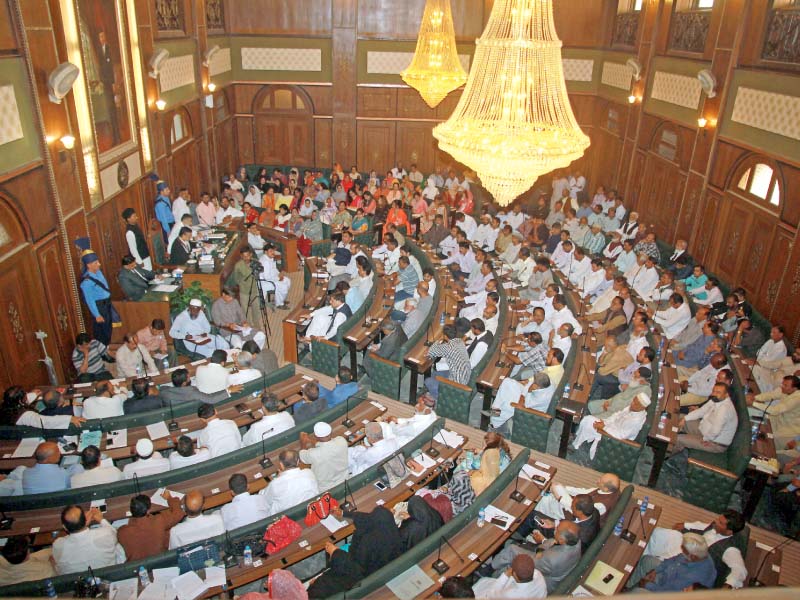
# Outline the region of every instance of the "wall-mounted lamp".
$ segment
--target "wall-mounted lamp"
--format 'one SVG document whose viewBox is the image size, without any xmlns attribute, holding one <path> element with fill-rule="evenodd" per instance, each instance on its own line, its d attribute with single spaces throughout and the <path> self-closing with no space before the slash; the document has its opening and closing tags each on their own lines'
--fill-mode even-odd
<svg viewBox="0 0 800 600">
<path fill-rule="evenodd" d="M 628 99 L 629 104 L 634 104 L 636 101 L 636 96 L 634 95 L 630 95 L 629 94 Z"/>
<path fill-rule="evenodd" d="M 68 134 L 61 137 L 60 141 L 65 149 L 70 150 L 74 148 L 75 142 L 75 137 Z"/>
<path fill-rule="evenodd" d="M 704 129 L 705 129 L 708 123 L 707 119 L 703 117 L 699 117 L 697 121 L 698 125 L 699 128 Z"/>
<path fill-rule="evenodd" d="M 163 111 L 166 107 L 166 101 L 160 98 L 155 101 L 155 107 L 156 107 L 158 111 Z"/>
<path fill-rule="evenodd" d="M 217 85 L 212 82 L 209 82 L 207 86 L 207 89 L 209 93 L 213 93 L 216 89 Z"/>
</svg>

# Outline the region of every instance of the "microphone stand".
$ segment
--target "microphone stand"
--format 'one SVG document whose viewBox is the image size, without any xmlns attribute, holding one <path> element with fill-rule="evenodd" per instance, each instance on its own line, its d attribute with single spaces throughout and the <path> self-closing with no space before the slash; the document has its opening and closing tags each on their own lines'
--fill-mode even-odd
<svg viewBox="0 0 800 600">
<path fill-rule="evenodd" d="M 757 439 L 762 440 L 766 438 L 766 434 L 763 430 L 764 423 L 767 421 L 768 416 L 768 412 L 774 402 L 778 398 L 772 398 L 768 403 L 762 414 L 760 422 L 758 427 L 757 434 Z"/>
<path fill-rule="evenodd" d="M 274 427 L 262 432 L 261 440 L 262 454 L 262 458 L 259 462 L 262 468 L 266 469 L 273 467 L 273 463 L 266 453 L 265 444 L 265 437 L 270 433 L 274 431 Z"/>
<path fill-rule="evenodd" d="M 630 516 L 628 520 L 628 525 L 621 533 L 619 537 L 628 543 L 633 543 L 637 537 L 635 533 L 631 531 L 631 528 L 634 515 L 634 511 L 639 510 L 639 504 L 634 503 L 631 510 Z"/>
<path fill-rule="evenodd" d="M 168 400 L 168 404 L 169 408 L 171 421 L 168 425 L 168 430 L 171 432 L 177 431 L 179 429 L 179 425 L 175 419 L 174 412 L 172 400 L 171 396 Z"/>
<path fill-rule="evenodd" d="M 0 530 L 9 530 L 12 526 L 15 520 L 13 517 L 8 517 L 5 512 L 6 511 L 2 511 L 2 517 L 0 520 Z"/>
<path fill-rule="evenodd" d="M 349 486 L 348 479 L 345 479 L 344 484 L 344 502 L 340 506 L 341 510 L 344 511 L 350 512 L 357 509 L 357 505 L 351 490 Z M 350 500 L 347 499 L 349 495 Z"/>
<path fill-rule="evenodd" d="M 587 330 L 583 332 L 584 341 L 583 345 L 580 349 L 584 352 L 588 352 L 590 351 L 590 347 L 588 343 L 588 338 L 589 330 L 591 330 L 591 327 L 587 327 Z"/>
<path fill-rule="evenodd" d="M 461 563 L 465 562 L 463 557 L 460 554 L 444 536 L 440 536 L 440 540 L 437 554 L 437 558 L 432 564 L 432 568 L 441 575 L 449 570 L 449 566 L 441 557 L 441 552 L 442 542 L 446 543 L 455 554 L 460 559 Z"/>
<path fill-rule="evenodd" d="M 139 478 L 137 474 L 134 471 L 133 478 L 136 495 L 141 495 L 141 490 L 139 482 Z"/>
<path fill-rule="evenodd" d="M 751 587 L 763 587 L 763 584 L 759 580 L 761 572 L 766 562 L 767 556 L 774 554 L 779 550 L 788 545 L 793 541 L 797 541 L 800 530 L 798 530 L 794 535 L 790 536 L 785 540 L 770 550 L 765 553 L 754 575 L 749 582 Z"/>
<path fill-rule="evenodd" d="M 429 448 L 425 451 L 430 457 L 435 458 L 439 457 L 440 453 L 437 449 L 432 446 L 434 441 L 435 435 L 441 432 L 442 428 L 438 427 L 435 432 L 432 432 L 430 440 Z"/>
<path fill-rule="evenodd" d="M 521 473 L 521 468 L 516 477 L 514 490 L 512 492 L 509 496 L 510 499 L 518 503 L 523 501 L 527 497 L 523 493 L 518 490 L 518 485 Z"/>
<path fill-rule="evenodd" d="M 585 363 L 581 362 L 578 373 L 577 373 L 575 382 L 573 386 L 574 389 L 579 391 L 584 389 L 584 385 L 580 383 L 580 379 L 582 371 L 585 370 L 584 364 Z"/>
<path fill-rule="evenodd" d="M 355 423 L 349 416 L 349 395 L 346 399 L 346 412 L 345 419 L 342 423 L 342 425 L 346 428 L 351 428 Z"/>
</svg>

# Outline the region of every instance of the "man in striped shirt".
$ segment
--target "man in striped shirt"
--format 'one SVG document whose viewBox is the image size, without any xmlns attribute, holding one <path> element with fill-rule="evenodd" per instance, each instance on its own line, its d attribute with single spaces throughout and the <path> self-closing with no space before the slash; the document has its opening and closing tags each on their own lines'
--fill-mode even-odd
<svg viewBox="0 0 800 600">
<path fill-rule="evenodd" d="M 472 369 L 468 352 L 463 340 L 458 335 L 454 325 L 444 325 L 443 330 L 445 340 L 429 347 L 428 356 L 439 360 L 435 362 L 434 369 L 432 375 L 425 379 L 425 385 L 429 392 L 434 398 L 438 398 L 438 387 L 439 383 L 435 377 L 439 376 L 463 385 L 468 384 Z"/>
<path fill-rule="evenodd" d="M 395 294 L 395 302 L 405 300 L 414 296 L 414 292 L 419 282 L 419 277 L 415 269 L 411 264 L 408 256 L 400 256 L 398 263 L 399 265 L 399 289 Z"/>
<path fill-rule="evenodd" d="M 113 377 L 106 369 L 104 362 L 115 362 L 113 355 L 104 344 L 95 339 L 92 339 L 87 333 L 83 332 L 76 337 L 76 346 L 72 354 L 72 361 L 75 368 L 78 373 L 78 377 L 77 381 L 82 383 L 96 381 L 112 379 Z"/>
</svg>

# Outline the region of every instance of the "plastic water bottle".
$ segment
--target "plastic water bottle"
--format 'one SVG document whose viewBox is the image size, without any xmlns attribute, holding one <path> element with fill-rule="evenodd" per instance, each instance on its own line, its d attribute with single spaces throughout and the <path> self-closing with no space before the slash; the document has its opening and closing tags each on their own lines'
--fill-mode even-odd
<svg viewBox="0 0 800 600">
<path fill-rule="evenodd" d="M 244 566 L 252 566 L 253 562 L 252 549 L 248 544 L 244 549 L 243 557 L 244 561 Z"/>
<path fill-rule="evenodd" d="M 478 516 L 477 525 L 480 529 L 484 526 L 485 522 L 485 511 L 482 507 L 479 511 Z"/>
<path fill-rule="evenodd" d="M 614 528 L 613 532 L 615 536 L 620 537 L 624 528 L 624 517 L 620 517 L 619 521 L 617 523 Z"/>
<path fill-rule="evenodd" d="M 664 397 L 664 394 L 665 388 L 663 384 L 659 384 L 658 393 L 658 398 L 660 399 Z"/>
<path fill-rule="evenodd" d="M 755 443 L 758 437 L 759 431 L 759 424 L 755 423 L 752 425 L 751 432 L 751 444 Z"/>
<path fill-rule="evenodd" d="M 48 598 L 56 598 L 57 594 L 53 583 L 51 579 L 47 579 L 45 582 L 45 593 Z"/>
<path fill-rule="evenodd" d="M 445 316 L 443 311 L 440 317 L 440 325 L 443 326 L 444 326 L 445 322 Z"/>
<path fill-rule="evenodd" d="M 137 363 L 136 370 L 136 377 L 139 378 L 142 376 L 142 366 L 138 364 Z"/>
<path fill-rule="evenodd" d="M 571 389 L 571 387 L 569 383 L 567 383 L 564 388 L 563 393 L 563 397 L 565 398 L 569 398 Z"/>
<path fill-rule="evenodd" d="M 662 411 L 661 415 L 660 416 L 658 427 L 660 429 L 664 429 L 666 426 L 667 417 L 668 415 L 667 411 Z"/>
<path fill-rule="evenodd" d="M 138 572 L 139 579 L 141 587 L 143 588 L 151 583 L 146 569 L 144 566 L 140 566 Z"/>
<path fill-rule="evenodd" d="M 645 514 L 649 504 L 649 497 L 645 496 L 640 506 L 640 511 L 643 516 Z"/>
<path fill-rule="evenodd" d="M 170 368 L 170 365 L 168 357 L 164 357 L 162 361 L 162 365 L 164 370 L 165 371 Z"/>
<path fill-rule="evenodd" d="M 744 383 L 746 384 L 743 387 L 743 393 L 745 396 L 750 393 L 750 387 L 748 383 Z"/>
</svg>

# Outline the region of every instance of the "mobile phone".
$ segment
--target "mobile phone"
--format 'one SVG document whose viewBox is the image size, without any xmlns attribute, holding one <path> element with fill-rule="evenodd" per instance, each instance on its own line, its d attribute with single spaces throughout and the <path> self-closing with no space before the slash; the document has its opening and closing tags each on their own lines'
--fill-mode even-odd
<svg viewBox="0 0 800 600">
<path fill-rule="evenodd" d="M 543 521 L 538 517 L 534 517 L 534 522 L 541 527 L 545 527 L 545 525 Z"/>
<path fill-rule="evenodd" d="M 614 579 L 614 575 L 611 573 L 609 573 L 602 579 L 603 583 L 608 583 L 610 582 Z"/>
<path fill-rule="evenodd" d="M 501 527 L 505 527 L 507 525 L 507 521 L 505 518 L 501 517 L 495 517 L 491 518 L 490 523 L 497 525 Z"/>
<path fill-rule="evenodd" d="M 545 478 L 539 475 L 533 475 L 532 480 L 533 478 L 533 481 L 538 483 L 540 484 L 544 484 L 548 481 Z"/>
<path fill-rule="evenodd" d="M 381 481 L 377 481 L 373 484 L 377 489 L 381 491 L 385 491 L 389 487 Z"/>
</svg>

